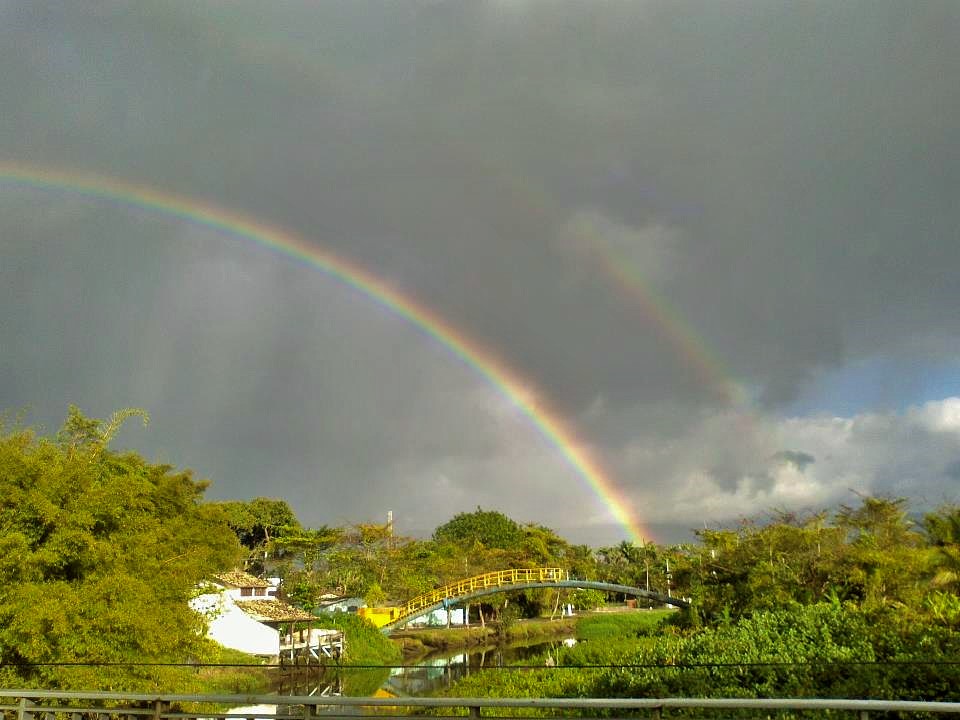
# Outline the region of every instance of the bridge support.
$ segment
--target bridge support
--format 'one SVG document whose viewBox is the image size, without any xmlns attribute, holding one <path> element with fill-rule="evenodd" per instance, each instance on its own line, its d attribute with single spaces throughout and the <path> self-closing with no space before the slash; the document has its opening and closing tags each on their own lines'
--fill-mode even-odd
<svg viewBox="0 0 960 720">
<path fill-rule="evenodd" d="M 441 608 L 448 609 L 447 622 L 449 628 L 450 621 L 449 608 L 455 601 L 469 607 L 469 601 L 482 596 L 510 591 L 536 588 L 577 589 L 597 589 L 602 591 L 626 594 L 681 608 L 689 607 L 687 601 L 636 587 L 584 580 L 570 580 L 567 572 L 560 568 L 533 568 L 498 571 L 470 578 L 453 583 L 415 598 L 399 609 L 401 614 L 393 621 L 382 626 L 381 631 L 388 634 L 411 620 Z M 481 626 L 485 622 L 481 611 Z"/>
</svg>

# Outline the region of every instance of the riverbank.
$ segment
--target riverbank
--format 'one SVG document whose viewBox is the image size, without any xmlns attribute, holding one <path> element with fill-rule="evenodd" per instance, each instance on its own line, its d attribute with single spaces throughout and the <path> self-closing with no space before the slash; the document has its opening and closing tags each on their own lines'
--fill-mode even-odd
<svg viewBox="0 0 960 720">
<path fill-rule="evenodd" d="M 552 620 L 545 618 L 518 620 L 503 631 L 493 626 L 475 626 L 467 627 L 412 629 L 395 632 L 390 637 L 399 647 L 405 659 L 443 650 L 500 644 L 520 644 L 560 637 L 569 637 L 574 634 L 578 618 L 561 618 Z"/>
</svg>

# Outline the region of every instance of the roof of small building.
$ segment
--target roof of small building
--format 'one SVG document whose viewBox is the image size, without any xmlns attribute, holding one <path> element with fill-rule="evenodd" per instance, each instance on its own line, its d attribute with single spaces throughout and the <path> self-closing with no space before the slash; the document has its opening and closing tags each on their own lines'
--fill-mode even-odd
<svg viewBox="0 0 960 720">
<path fill-rule="evenodd" d="M 237 606 L 254 619 L 261 622 L 286 622 L 304 620 L 317 620 L 315 616 L 301 609 L 276 599 L 256 599 L 252 600 L 238 600 L 234 601 Z"/>
<path fill-rule="evenodd" d="M 269 582 L 263 580 L 243 571 L 236 570 L 213 575 L 214 579 L 221 583 L 235 587 L 240 587 L 267 588 L 272 587 Z"/>
<path fill-rule="evenodd" d="M 318 604 L 321 605 L 325 605 L 341 603 L 352 601 L 356 601 L 362 604 L 365 604 L 362 597 L 354 596 L 336 596 L 328 594 L 326 595 L 321 595 Z"/>
</svg>

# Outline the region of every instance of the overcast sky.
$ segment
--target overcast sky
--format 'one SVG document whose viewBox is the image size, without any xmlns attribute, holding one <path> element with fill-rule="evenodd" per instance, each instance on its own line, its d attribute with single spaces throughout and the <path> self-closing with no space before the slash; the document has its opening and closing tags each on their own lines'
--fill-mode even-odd
<svg viewBox="0 0 960 720">
<path fill-rule="evenodd" d="M 944 2 L 562 2 L 490 1 L 61 3 L 0 1 L 0 161 L 91 172 L 214 203 L 296 232 L 313 244 L 375 274 L 497 355 L 567 421 L 658 541 L 680 540 L 693 528 L 783 509 L 829 508 L 864 493 L 906 495 L 917 508 L 959 498 L 960 451 L 960 3 Z M 602 501 L 509 399 L 435 341 L 368 297 L 290 258 L 182 220 L 100 200 L 0 180 L 0 406 L 54 432 L 71 403 L 100 418 L 122 407 L 144 407 L 153 422 L 126 428 L 118 443 L 213 480 L 210 498 L 284 497 L 307 524 L 377 521 L 393 509 L 399 532 L 421 533 L 477 505 L 550 526 L 579 541 L 602 545 L 626 537 Z"/>
</svg>

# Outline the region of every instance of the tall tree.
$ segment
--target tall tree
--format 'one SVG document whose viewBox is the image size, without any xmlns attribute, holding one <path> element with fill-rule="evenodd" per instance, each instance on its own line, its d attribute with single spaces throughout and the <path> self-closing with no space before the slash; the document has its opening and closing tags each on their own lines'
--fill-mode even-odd
<svg viewBox="0 0 960 720">
<path fill-rule="evenodd" d="M 512 549 L 518 546 L 523 538 L 523 533 L 520 525 L 504 514 L 496 511 L 486 511 L 478 507 L 476 511 L 471 513 L 461 513 L 436 529 L 433 535 L 435 540 L 469 546 L 479 543 L 486 548 Z"/>
<path fill-rule="evenodd" d="M 273 546 L 274 541 L 283 535 L 297 535 L 301 528 L 299 521 L 293 511 L 285 500 L 261 497 L 248 501 L 224 501 L 217 503 L 240 542 L 249 551 L 245 563 L 246 569 L 256 573 L 266 572 L 271 565 L 271 553 L 283 548 Z"/>
<path fill-rule="evenodd" d="M 837 579 L 846 596 L 867 606 L 885 606 L 893 604 L 917 604 L 926 563 L 925 553 L 919 551 L 923 543 L 923 538 L 909 518 L 905 498 L 863 497 L 860 507 L 842 506 L 836 517 L 836 525 L 847 532 L 847 544 L 839 554 Z"/>
<path fill-rule="evenodd" d="M 933 585 L 956 592 L 960 592 L 960 505 L 947 504 L 925 515 L 923 523 L 929 542 L 935 549 L 934 561 L 936 570 L 933 580 Z"/>
<path fill-rule="evenodd" d="M 202 656 L 207 650 L 201 618 L 187 606 L 195 585 L 212 571 L 228 568 L 239 557 L 239 546 L 218 508 L 201 502 L 206 483 L 195 481 L 189 472 L 149 463 L 135 453 L 118 453 L 108 449 L 108 441 L 122 420 L 122 413 L 107 423 L 85 417 L 74 407 L 56 441 L 41 438 L 29 429 L 0 430 L 0 683 L 112 689 L 161 689 L 170 672 L 142 667 L 57 668 L 56 663 L 182 661 Z"/>
</svg>

